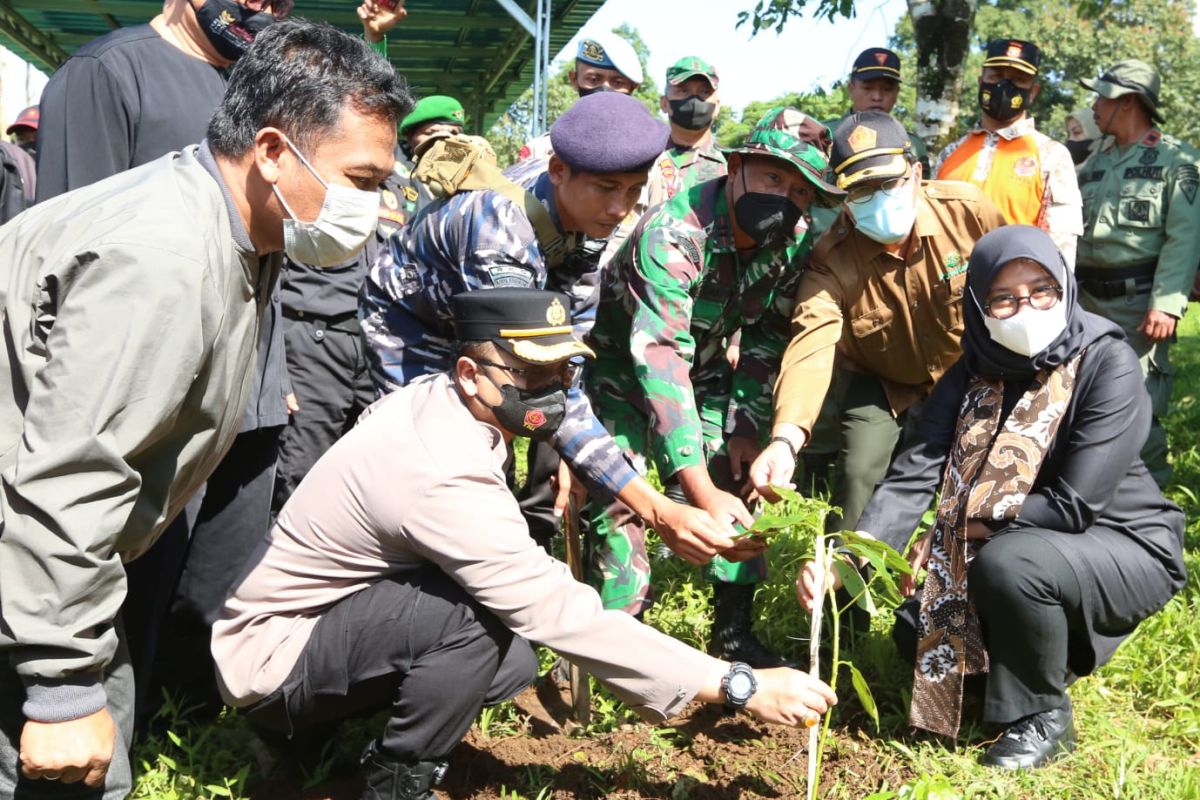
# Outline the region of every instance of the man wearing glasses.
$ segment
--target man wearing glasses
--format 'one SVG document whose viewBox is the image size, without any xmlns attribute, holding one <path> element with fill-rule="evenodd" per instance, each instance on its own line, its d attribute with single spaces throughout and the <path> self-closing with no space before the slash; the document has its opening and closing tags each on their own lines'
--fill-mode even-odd
<svg viewBox="0 0 1200 800">
<path fill-rule="evenodd" d="M 835 361 L 845 374 L 838 387 L 843 414 L 833 500 L 843 511 L 840 529 L 853 529 L 875 485 L 883 476 L 902 433 L 918 417 L 920 405 L 940 376 L 958 359 L 963 328 L 963 299 L 967 266 L 975 242 L 985 233 L 1006 223 L 1003 214 L 974 186 L 957 182 L 925 182 L 903 126 L 887 114 L 872 110 L 848 116 L 835 132 L 831 162 L 839 187 L 849 192 L 837 221 L 816 245 L 811 266 L 801 280 L 793 318 L 793 337 L 784 356 L 775 396 L 772 441 L 751 467 L 751 480 L 766 496 L 773 496 L 767 485 L 788 483 L 798 451 L 806 444 L 829 385 Z"/>
<path fill-rule="evenodd" d="M 563 420 L 567 388 L 576 376 L 570 360 L 593 355 L 572 333 L 565 294 L 526 288 L 501 288 L 460 293 L 453 298 L 454 356 L 446 372 L 419 378 L 370 407 L 356 426 L 321 458 L 284 507 L 251 570 L 234 592 L 214 630 L 213 649 L 226 699 L 263 726 L 288 734 L 338 719 L 389 710 L 388 721 L 364 754 L 365 800 L 427 800 L 447 768 L 447 759 L 485 705 L 495 705 L 523 690 L 538 674 L 531 642 L 545 644 L 578 661 L 648 720 L 661 721 L 678 714 L 692 701 L 729 703 L 771 723 L 809 724 L 837 699 L 824 683 L 794 669 L 755 670 L 708 656 L 617 612 L 605 611 L 595 591 L 574 580 L 566 566 L 535 545 L 503 475 L 515 437 L 548 438 Z"/>
</svg>

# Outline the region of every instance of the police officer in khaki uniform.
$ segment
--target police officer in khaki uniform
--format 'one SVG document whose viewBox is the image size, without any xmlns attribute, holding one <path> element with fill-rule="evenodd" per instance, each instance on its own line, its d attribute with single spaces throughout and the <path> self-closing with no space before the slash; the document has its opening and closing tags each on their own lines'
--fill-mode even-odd
<svg viewBox="0 0 1200 800">
<path fill-rule="evenodd" d="M 1077 273 L 1083 307 L 1121 324 L 1140 359 L 1146 385 L 1153 401 L 1154 419 L 1142 456 L 1160 487 L 1170 478 L 1165 431 L 1158 420 L 1167 412 L 1171 391 L 1170 344 L 1187 305 L 1200 250 L 1199 153 L 1190 146 L 1161 132 L 1154 123 L 1161 122 L 1158 73 L 1147 63 L 1125 59 L 1094 80 L 1081 80 L 1081 84 L 1097 94 L 1093 109 L 1098 126 L 1107 139 L 1080 169 L 1079 180 L 1084 202 L 1084 233 L 1079 242 Z"/>
<path fill-rule="evenodd" d="M 977 238 L 1004 223 L 1003 214 L 974 185 L 956 182 L 922 181 L 922 172 L 903 125 L 883 112 L 871 111 L 850 115 L 835 131 L 831 162 L 839 187 L 849 192 L 834 226 L 817 242 L 812 261 L 800 283 L 793 318 L 793 337 L 785 354 L 775 392 L 775 414 L 771 441 L 751 467 L 750 476 L 758 491 L 771 499 L 770 484 L 787 484 L 820 411 L 836 363 L 846 379 L 839 381 L 840 445 L 833 499 L 844 511 L 839 529 L 853 529 L 876 483 L 883 477 L 897 442 L 934 384 L 959 357 L 967 263 Z"/>
</svg>

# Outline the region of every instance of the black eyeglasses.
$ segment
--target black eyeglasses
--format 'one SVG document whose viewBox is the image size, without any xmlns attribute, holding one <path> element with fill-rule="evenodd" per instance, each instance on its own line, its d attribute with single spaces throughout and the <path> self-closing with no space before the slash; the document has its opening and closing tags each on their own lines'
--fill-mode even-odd
<svg viewBox="0 0 1200 800">
<path fill-rule="evenodd" d="M 1037 310 L 1046 310 L 1056 305 L 1061 297 L 1062 290 L 1058 287 L 1047 284 L 1036 287 L 1027 295 L 1002 294 L 990 299 L 984 307 L 985 312 L 997 319 L 1005 319 L 1014 316 L 1018 311 L 1022 302 L 1026 302 L 1033 308 Z"/>
<path fill-rule="evenodd" d="M 478 359 L 474 359 L 479 365 L 492 367 L 503 371 L 514 377 L 520 377 L 527 388 L 539 388 L 551 383 L 556 377 L 565 389 L 571 387 L 582 371 L 582 365 L 571 361 L 564 362 L 557 372 L 547 367 L 534 367 L 530 368 L 514 367 L 499 363 Z"/>
</svg>

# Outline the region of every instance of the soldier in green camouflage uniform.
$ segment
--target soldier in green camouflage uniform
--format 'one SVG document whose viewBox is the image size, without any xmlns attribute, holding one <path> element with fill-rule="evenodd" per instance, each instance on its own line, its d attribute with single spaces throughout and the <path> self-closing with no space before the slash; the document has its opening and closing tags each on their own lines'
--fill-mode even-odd
<svg viewBox="0 0 1200 800">
<path fill-rule="evenodd" d="M 651 457 L 665 485 L 722 522 L 746 517 L 745 507 L 735 494 L 738 478 L 760 448 L 772 414 L 771 390 L 788 337 L 793 300 L 800 274 L 798 258 L 810 248 L 799 217 L 812 201 L 833 202 L 841 191 L 825 182 L 829 129 L 793 108 L 771 110 L 753 130 L 745 146 L 729 154 L 729 176 L 693 186 L 642 218 L 606 273 L 591 342 L 598 355 L 588 384 L 596 413 L 640 470 Z M 617 503 L 589 509 L 588 566 L 605 606 L 639 614 L 652 602 L 644 525 Z M 763 668 L 785 663 L 761 644 L 751 630 L 753 591 L 766 572 L 761 555 L 741 564 L 715 557 L 705 570 L 715 584 L 714 646 L 721 656 Z M 742 357 L 735 371 L 724 358 L 724 338 L 742 328 Z"/>
<path fill-rule="evenodd" d="M 1083 307 L 1112 320 L 1123 327 L 1140 359 L 1155 417 L 1142 456 L 1156 481 L 1164 486 L 1170 476 L 1165 431 L 1158 420 L 1167 412 L 1172 386 L 1169 346 L 1175 337 L 1175 326 L 1186 310 L 1200 249 L 1199 154 L 1194 148 L 1158 131 L 1159 77 L 1151 66 L 1135 59 L 1117 63 L 1099 79 L 1080 82 L 1098 95 L 1092 110 L 1105 139 L 1101 146 L 1079 169 L 1079 184 L 1083 198 L 1084 234 L 1079 240 L 1076 271 Z"/>
<path fill-rule="evenodd" d="M 668 116 L 672 132 L 667 148 L 657 160 L 648 177 L 646 189 L 647 207 L 651 208 L 698 184 L 726 175 L 727 168 L 725 155 L 715 142 L 711 129 L 721 106 L 718 94 L 719 78 L 716 68 L 699 57 L 690 56 L 679 59 L 667 69 L 665 94 L 660 97 L 660 110 Z"/>
</svg>

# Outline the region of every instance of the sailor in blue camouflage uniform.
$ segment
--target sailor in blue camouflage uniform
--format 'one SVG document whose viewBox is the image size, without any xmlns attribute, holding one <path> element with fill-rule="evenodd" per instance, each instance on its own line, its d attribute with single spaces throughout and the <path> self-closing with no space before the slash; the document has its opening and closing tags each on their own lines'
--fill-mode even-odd
<svg viewBox="0 0 1200 800">
<path fill-rule="evenodd" d="M 667 129 L 641 102 L 620 93 L 598 93 L 582 98 L 558 120 L 550 131 L 555 153 L 547 160 L 528 160 L 507 171 L 504 176 L 543 206 L 559 240 L 542 242 L 530 211 L 504 191 L 489 188 L 464 191 L 430 205 L 396 235 L 369 270 L 360 299 L 360 317 L 369 343 L 373 377 L 381 394 L 402 386 L 419 377 L 447 370 L 455 357 L 450 298 L 460 292 L 502 287 L 533 287 L 563 292 L 572 299 L 568 317 L 580 336 L 590 330 L 598 298 L 599 260 L 607 239 L 639 197 L 652 163 L 666 145 Z M 700 511 L 666 500 L 639 477 L 595 416 L 579 385 L 568 394 L 567 418 L 550 444 L 591 491 L 603 497 L 634 498 L 636 514 L 657 520 L 656 529 L 670 542 L 677 536 L 702 538 L 708 557 L 733 546 L 733 530 Z M 557 528 L 552 514 L 549 519 L 530 520 L 533 537 L 543 541 Z M 549 474 L 531 474 L 527 483 L 540 492 L 548 484 Z"/>
</svg>

